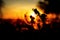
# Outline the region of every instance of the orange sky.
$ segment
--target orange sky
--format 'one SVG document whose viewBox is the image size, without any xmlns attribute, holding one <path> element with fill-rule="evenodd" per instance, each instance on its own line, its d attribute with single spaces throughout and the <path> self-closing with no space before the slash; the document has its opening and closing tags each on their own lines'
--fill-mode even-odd
<svg viewBox="0 0 60 40">
<path fill-rule="evenodd" d="M 3 14 L 3 18 L 7 19 L 10 18 L 15 18 L 13 19 L 18 18 L 23 18 L 25 16 L 23 16 L 25 13 L 30 11 L 31 10 L 33 9 L 31 8 L 36 8 L 36 5 L 38 1 L 34 0 L 31 0 L 29 3 L 29 0 L 23 1 L 25 0 L 4 0 L 5 4 L 5 6 L 2 10 Z"/>
</svg>

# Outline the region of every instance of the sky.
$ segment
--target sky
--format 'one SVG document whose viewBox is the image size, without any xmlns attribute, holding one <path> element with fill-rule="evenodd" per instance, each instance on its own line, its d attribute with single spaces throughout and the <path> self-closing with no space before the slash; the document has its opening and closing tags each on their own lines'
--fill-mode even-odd
<svg viewBox="0 0 60 40">
<path fill-rule="evenodd" d="M 3 13 L 3 18 L 19 18 L 17 17 L 21 18 L 22 17 L 23 18 L 22 14 L 23 16 L 24 14 L 25 13 L 32 9 L 32 8 L 36 8 L 36 6 L 39 0 L 3 0 L 5 4 L 4 6 L 6 6 L 2 9 Z"/>
</svg>

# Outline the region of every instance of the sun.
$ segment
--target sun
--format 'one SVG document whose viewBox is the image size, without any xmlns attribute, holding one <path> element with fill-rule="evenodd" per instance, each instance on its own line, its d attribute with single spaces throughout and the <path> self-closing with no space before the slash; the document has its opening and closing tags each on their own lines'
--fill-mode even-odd
<svg viewBox="0 0 60 40">
<path fill-rule="evenodd" d="M 32 12 L 31 10 L 30 14 L 31 16 L 36 17 L 36 15 L 33 10 Z"/>
</svg>

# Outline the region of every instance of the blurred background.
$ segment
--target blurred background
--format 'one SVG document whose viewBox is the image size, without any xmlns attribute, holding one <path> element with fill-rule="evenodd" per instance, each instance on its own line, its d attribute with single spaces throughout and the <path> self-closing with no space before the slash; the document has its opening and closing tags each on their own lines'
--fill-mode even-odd
<svg viewBox="0 0 60 40">
<path fill-rule="evenodd" d="M 59 0 L 0 0 L 0 10 L 1 8 L 0 13 L 0 31 L 3 32 L 1 31 L 6 32 L 60 32 L 60 4 L 59 6 L 60 2 Z"/>
</svg>

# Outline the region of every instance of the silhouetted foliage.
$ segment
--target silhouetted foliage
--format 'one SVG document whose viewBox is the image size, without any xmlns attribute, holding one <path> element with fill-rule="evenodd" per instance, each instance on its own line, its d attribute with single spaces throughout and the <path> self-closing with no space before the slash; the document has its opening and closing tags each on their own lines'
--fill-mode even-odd
<svg viewBox="0 0 60 40">
<path fill-rule="evenodd" d="M 4 5 L 4 4 L 3 0 L 0 0 L 0 18 L 2 18 L 2 11 L 1 10 Z"/>
<path fill-rule="evenodd" d="M 2 7 L 4 2 L 2 1 L 4 0 L 0 0 L 0 7 Z"/>
<path fill-rule="evenodd" d="M 38 6 L 45 10 L 46 13 L 53 12 L 57 14 L 59 14 L 60 12 L 60 0 L 44 0 L 44 2 L 39 1 L 38 3 L 39 5 Z M 49 2 L 48 3 L 48 4 L 45 3 Z"/>
<path fill-rule="evenodd" d="M 12 24 L 11 23 L 12 18 L 11 20 L 6 19 L 8 20 L 3 19 L 5 20 L 0 20 L 0 32 L 22 32 L 20 31 L 24 32 L 60 32 L 60 22 L 55 22 L 57 21 L 53 22 L 52 23 L 52 29 L 50 28 L 51 26 L 51 24 L 46 24 L 45 27 L 44 27 L 40 30 L 35 30 L 32 25 L 29 25 L 19 19 L 14 23 L 16 23 L 16 27 Z M 21 30 L 21 28 L 27 28 L 29 30 Z M 16 31 L 16 28 L 20 29 L 19 30 L 19 31 Z M 39 26 L 41 25 L 37 24 L 39 28 L 41 27 Z M 23 22 L 22 23 L 22 24 L 19 23 Z"/>
</svg>

